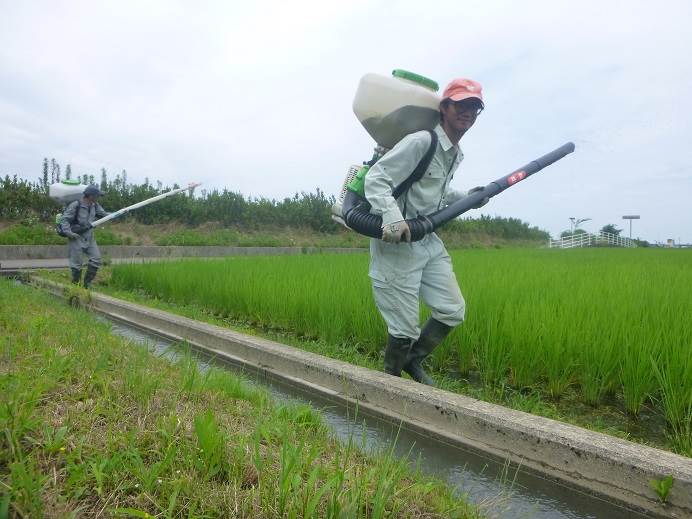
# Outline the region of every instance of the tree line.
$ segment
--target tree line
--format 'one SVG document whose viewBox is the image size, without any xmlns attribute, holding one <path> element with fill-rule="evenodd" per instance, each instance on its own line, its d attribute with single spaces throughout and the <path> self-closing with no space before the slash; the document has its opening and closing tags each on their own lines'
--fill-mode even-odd
<svg viewBox="0 0 692 519">
<path fill-rule="evenodd" d="M 173 196 L 135 211 L 126 217 L 145 224 L 178 222 L 193 226 L 206 222 L 220 222 L 227 226 L 238 226 L 250 229 L 273 227 L 307 228 L 320 232 L 336 232 L 342 227 L 331 219 L 331 207 L 336 199 L 317 188 L 314 193 L 303 192 L 279 200 L 262 197 L 247 197 L 240 193 L 224 189 L 201 190 L 197 192 Z M 13 176 L 0 177 L 0 218 L 7 220 L 21 220 L 30 217 L 49 222 L 64 208 L 48 197 L 48 189 L 51 183 L 74 178 L 85 184 L 97 184 L 104 193 L 101 203 L 106 210 L 114 211 L 181 186 L 164 186 L 160 181 L 153 184 L 147 178 L 140 184 L 129 182 L 125 170 L 111 178 L 103 167 L 98 182 L 94 175 L 73 176 L 70 164 L 63 170 L 55 160 L 44 159 L 42 174 L 35 182 Z M 492 217 L 483 215 L 479 218 L 459 219 L 445 226 L 451 231 L 468 232 L 491 235 L 507 239 L 548 240 L 549 233 L 515 218 Z"/>
</svg>

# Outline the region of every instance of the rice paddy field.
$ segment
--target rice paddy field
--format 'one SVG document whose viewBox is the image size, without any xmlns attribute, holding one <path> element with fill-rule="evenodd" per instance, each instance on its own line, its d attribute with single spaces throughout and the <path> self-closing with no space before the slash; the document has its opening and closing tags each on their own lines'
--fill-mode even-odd
<svg viewBox="0 0 692 519">
<path fill-rule="evenodd" d="M 430 364 L 437 375 L 460 377 L 476 376 L 485 387 L 539 392 L 546 399 L 559 400 L 567 393 L 595 409 L 605 405 L 618 406 L 634 421 L 644 412 L 658 414 L 665 423 L 665 432 L 672 450 L 692 457 L 692 251 L 656 249 L 581 249 L 577 250 L 483 249 L 451 252 L 454 268 L 467 304 L 466 320 L 434 353 Z M 379 359 L 387 330 L 375 307 L 367 274 L 368 258 L 366 254 L 269 257 L 237 257 L 220 260 L 196 260 L 138 265 L 118 265 L 113 268 L 111 283 L 115 288 L 138 292 L 177 305 L 193 305 L 207 309 L 216 316 L 244 321 L 257 327 L 284 330 L 309 339 L 317 339 Z M 421 308 L 421 319 L 426 318 L 426 310 Z"/>
</svg>

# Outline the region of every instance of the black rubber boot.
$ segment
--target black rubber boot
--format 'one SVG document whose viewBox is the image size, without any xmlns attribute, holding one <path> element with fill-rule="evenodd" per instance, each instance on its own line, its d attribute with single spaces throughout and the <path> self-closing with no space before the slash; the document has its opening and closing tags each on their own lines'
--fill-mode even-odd
<svg viewBox="0 0 692 519">
<path fill-rule="evenodd" d="M 424 370 L 422 364 L 424 359 L 443 341 L 453 328 L 442 323 L 430 317 L 425 324 L 417 341 L 413 343 L 405 365 L 402 369 L 411 376 L 416 381 L 426 385 L 435 386 L 435 382 Z"/>
<path fill-rule="evenodd" d="M 411 346 L 411 338 L 399 338 L 388 334 L 387 346 L 384 355 L 384 372 L 394 376 L 401 376 L 401 371 L 407 359 Z"/>
<path fill-rule="evenodd" d="M 90 288 L 98 270 L 98 267 L 92 266 L 94 265 L 89 265 L 86 272 L 84 279 L 84 287 L 88 289 L 89 288 Z"/>
<path fill-rule="evenodd" d="M 72 279 L 71 283 L 77 285 L 79 284 L 81 280 L 82 270 L 80 269 L 75 268 L 71 268 Z"/>
</svg>

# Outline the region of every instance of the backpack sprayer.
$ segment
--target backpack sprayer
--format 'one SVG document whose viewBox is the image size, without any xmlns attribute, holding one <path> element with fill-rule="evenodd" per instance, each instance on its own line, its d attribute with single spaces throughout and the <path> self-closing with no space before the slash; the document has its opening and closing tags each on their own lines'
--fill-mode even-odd
<svg viewBox="0 0 692 519">
<path fill-rule="evenodd" d="M 113 219 L 126 214 L 131 211 L 145 206 L 171 196 L 194 188 L 202 184 L 200 183 L 191 183 L 186 187 L 172 190 L 131 205 L 109 214 L 106 216 L 89 224 L 86 228 L 75 221 L 71 222 L 72 231 L 81 234 L 92 228 L 99 226 Z M 67 205 L 80 199 L 86 186 L 82 185 L 78 180 L 66 180 L 59 183 L 49 185 L 49 196 L 57 201 Z M 62 213 L 56 216 L 56 232 L 62 236 L 63 234 L 60 226 L 60 222 L 62 217 Z"/>
<path fill-rule="evenodd" d="M 382 216 L 370 214 L 371 207 L 364 195 L 365 180 L 369 168 L 407 134 L 423 130 L 431 131 L 439 122 L 439 96 L 435 93 L 439 87 L 435 81 L 413 73 L 397 69 L 390 77 L 367 73 L 361 80 L 353 104 L 353 110 L 360 122 L 377 143 L 373 158 L 362 166 L 356 165 L 350 167 L 337 202 L 332 206 L 332 219 L 361 234 L 378 239 L 382 237 Z M 411 241 L 417 241 L 446 223 L 478 205 L 484 199 L 493 197 L 531 175 L 554 163 L 575 150 L 575 146 L 571 141 L 555 150 L 490 183 L 483 188 L 429 215 L 420 215 L 416 218 L 405 220 L 411 232 Z M 393 189 L 393 197 L 397 198 L 425 173 L 437 143 L 434 139 L 429 150 L 407 180 Z"/>
</svg>

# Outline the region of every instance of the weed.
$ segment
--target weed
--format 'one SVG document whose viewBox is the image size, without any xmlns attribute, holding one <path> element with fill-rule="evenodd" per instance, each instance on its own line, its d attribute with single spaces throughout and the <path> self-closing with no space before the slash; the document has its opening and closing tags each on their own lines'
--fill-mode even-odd
<svg viewBox="0 0 692 519">
<path fill-rule="evenodd" d="M 651 488 L 655 491 L 661 503 L 666 503 L 673 486 L 674 482 L 672 474 L 660 479 L 651 479 L 650 484 Z"/>
<path fill-rule="evenodd" d="M 205 478 L 209 479 L 222 474 L 226 469 L 226 457 L 224 436 L 219 429 L 215 419 L 211 411 L 207 412 L 194 418 L 194 427 L 196 434 L 199 447 L 198 462 L 198 468 Z"/>
<path fill-rule="evenodd" d="M 0 281 L 0 298 L 14 303 L 0 306 L 1 350 L 0 379 L 0 516 L 40 517 L 57 515 L 67 517 L 108 515 L 138 517 L 276 517 L 278 508 L 284 508 L 286 517 L 358 517 L 372 514 L 369 510 L 404 510 L 406 516 L 441 516 L 453 502 L 469 518 L 477 516 L 474 509 L 452 497 L 450 489 L 435 486 L 434 497 L 422 503 L 416 497 L 430 491 L 426 481 L 405 471 L 390 473 L 391 465 L 331 438 L 318 413 L 305 405 L 274 405 L 265 392 L 243 379 L 213 369 L 201 372 L 190 354 L 174 365 L 110 334 L 108 325 L 94 321 L 87 313 L 56 304 L 51 296 Z M 405 485 L 400 477 L 407 473 Z"/>
</svg>

